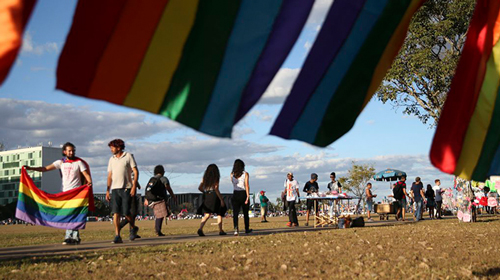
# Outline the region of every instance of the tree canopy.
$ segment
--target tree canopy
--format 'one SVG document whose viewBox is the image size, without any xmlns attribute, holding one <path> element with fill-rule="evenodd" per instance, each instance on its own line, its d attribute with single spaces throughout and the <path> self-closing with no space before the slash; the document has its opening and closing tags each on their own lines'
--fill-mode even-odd
<svg viewBox="0 0 500 280">
<path fill-rule="evenodd" d="M 403 109 L 404 114 L 417 116 L 424 124 L 428 124 L 432 127 L 436 125 L 446 98 L 457 65 L 464 45 L 469 24 L 475 5 L 475 0 L 427 0 L 413 18 L 403 45 L 391 68 L 386 75 L 376 94 L 378 99 L 384 103 L 390 102 L 396 110 Z"/>
</svg>

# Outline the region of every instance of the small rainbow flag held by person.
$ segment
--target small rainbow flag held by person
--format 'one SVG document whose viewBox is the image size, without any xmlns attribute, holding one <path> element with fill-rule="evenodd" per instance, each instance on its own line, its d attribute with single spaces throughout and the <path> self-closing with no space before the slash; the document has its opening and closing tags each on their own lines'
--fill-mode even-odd
<svg viewBox="0 0 500 280">
<path fill-rule="evenodd" d="M 332 143 L 350 130 L 359 115 L 379 86 L 403 43 L 409 25 L 413 15 L 425 0 L 335 0 L 331 7 L 315 42 L 270 133 L 285 139 L 298 139 L 314 145 L 323 147 Z"/>
<path fill-rule="evenodd" d="M 500 174 L 500 14 L 500 1 L 478 0 L 476 6 L 467 35 L 467 38 L 447 99 L 443 108 L 430 152 L 430 157 L 432 164 L 444 172 L 453 174 L 467 180 L 484 181 L 490 176 Z"/>
<path fill-rule="evenodd" d="M 20 181 L 18 202 L 15 217 L 29 223 L 63 229 L 69 229 L 76 230 L 85 228 L 87 216 L 89 211 L 94 211 L 94 201 L 92 188 L 86 185 L 64 192 L 56 194 L 49 194 L 37 188 L 32 180 L 27 173 L 25 168 L 23 167 Z"/>
</svg>

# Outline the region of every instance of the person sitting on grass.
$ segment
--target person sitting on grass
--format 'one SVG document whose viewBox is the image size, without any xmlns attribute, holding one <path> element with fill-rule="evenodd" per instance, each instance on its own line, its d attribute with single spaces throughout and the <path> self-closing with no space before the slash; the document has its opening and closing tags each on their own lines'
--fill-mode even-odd
<svg viewBox="0 0 500 280">
<path fill-rule="evenodd" d="M 198 190 L 203 193 L 202 203 L 197 212 L 198 215 L 203 215 L 199 228 L 197 232 L 199 236 L 206 236 L 203 232 L 203 228 L 205 224 L 212 214 L 216 214 L 218 216 L 217 219 L 219 230 L 219 235 L 227 235 L 223 230 L 222 218 L 224 217 L 227 209 L 222 196 L 219 190 L 220 172 L 216 164 L 210 164 L 207 168 L 205 172 L 202 180 L 199 186 Z"/>
</svg>

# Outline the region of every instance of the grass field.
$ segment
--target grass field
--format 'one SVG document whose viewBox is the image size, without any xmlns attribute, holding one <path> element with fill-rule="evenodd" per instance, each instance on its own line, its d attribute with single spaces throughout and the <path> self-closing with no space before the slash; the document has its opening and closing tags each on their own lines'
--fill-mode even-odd
<svg viewBox="0 0 500 280">
<path fill-rule="evenodd" d="M 479 222 L 472 224 L 460 223 L 456 220 L 426 221 L 413 224 L 400 224 L 395 226 L 354 228 L 350 229 L 232 237 L 228 237 L 221 240 L 205 240 L 201 238 L 195 242 L 118 249 L 59 256 L 29 258 L 1 262 L 0 278 L 5 279 L 138 279 L 143 278 L 164 279 L 168 278 L 181 279 L 276 279 L 280 278 L 295 279 L 311 278 L 317 279 L 497 279 L 500 275 L 500 264 L 498 239 L 500 227 L 500 217 L 480 217 Z M 0 238 L 5 246 L 32 243 L 47 243 L 43 238 L 59 242 L 63 232 L 37 227 L 8 226 L 0 228 Z M 88 229 L 81 233 L 84 240 L 104 240 L 112 238 L 111 225 L 107 223 L 89 223 Z M 163 232 L 170 234 L 195 233 L 199 220 L 171 222 Z M 252 218 L 252 227 L 284 227 L 283 218 L 274 218 L 271 223 L 263 224 Z M 140 222 L 141 234 L 145 236 L 152 235 L 153 222 Z M 226 220 L 225 229 L 229 232 L 231 225 L 230 220 Z M 216 230 L 216 226 L 208 225 L 207 232 Z M 27 238 L 34 238 L 34 241 L 20 241 Z"/>
</svg>

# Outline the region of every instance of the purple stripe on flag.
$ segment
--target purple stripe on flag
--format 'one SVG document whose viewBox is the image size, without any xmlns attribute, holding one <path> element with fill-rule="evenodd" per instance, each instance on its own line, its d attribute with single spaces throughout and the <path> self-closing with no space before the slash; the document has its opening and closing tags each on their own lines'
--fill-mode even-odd
<svg viewBox="0 0 500 280">
<path fill-rule="evenodd" d="M 344 43 L 356 21 L 365 1 L 340 0 L 336 0 L 332 5 L 314 44 L 286 101 L 271 131 L 271 134 L 288 139 L 295 124 L 302 113 L 309 99 L 314 92 L 332 62 Z"/>
<path fill-rule="evenodd" d="M 66 229 L 75 230 L 84 229 L 86 225 L 86 222 L 74 222 L 66 223 L 52 222 L 39 219 L 35 218 L 35 217 L 24 212 L 18 209 L 16 209 L 15 217 L 28 223 L 44 226 L 52 227 L 62 229 Z"/>
<path fill-rule="evenodd" d="M 235 123 L 242 119 L 261 97 L 265 91 L 291 50 L 302 30 L 314 3 L 314 0 L 285 0 L 283 4 L 282 11 L 276 19 L 273 28 L 266 46 L 262 52 L 248 83 L 243 92 L 237 113 L 234 122 Z"/>
</svg>

